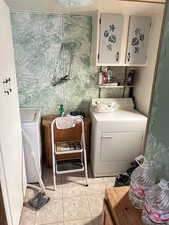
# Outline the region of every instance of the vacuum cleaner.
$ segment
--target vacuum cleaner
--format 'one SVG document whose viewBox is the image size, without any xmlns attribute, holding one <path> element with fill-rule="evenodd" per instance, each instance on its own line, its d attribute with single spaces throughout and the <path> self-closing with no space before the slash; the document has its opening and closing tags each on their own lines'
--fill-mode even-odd
<svg viewBox="0 0 169 225">
<path fill-rule="evenodd" d="M 43 182 L 37 166 L 38 165 L 37 160 L 34 153 L 33 148 L 31 141 L 29 137 L 25 131 L 26 130 L 22 129 L 23 138 L 25 138 L 25 142 L 26 140 L 29 146 L 29 153 L 31 158 L 32 156 L 32 162 L 34 165 L 35 171 L 37 175 L 40 187 L 31 184 L 27 184 L 27 187 L 36 190 L 38 192 L 37 195 L 27 202 L 32 206 L 30 207 L 32 207 L 36 209 L 40 209 L 41 208 L 48 203 L 50 199 L 47 195 L 46 189 Z"/>
</svg>

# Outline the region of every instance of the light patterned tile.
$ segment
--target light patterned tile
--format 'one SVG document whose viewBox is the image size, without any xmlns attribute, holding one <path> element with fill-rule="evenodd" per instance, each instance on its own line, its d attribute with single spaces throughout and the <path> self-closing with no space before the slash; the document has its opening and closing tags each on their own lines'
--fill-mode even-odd
<svg viewBox="0 0 169 225">
<path fill-rule="evenodd" d="M 105 181 L 103 177 L 95 178 L 91 177 L 93 178 L 89 177 L 89 184 L 98 183 L 104 183 Z"/>
<path fill-rule="evenodd" d="M 62 187 L 60 186 L 56 186 L 56 190 L 54 190 L 53 186 L 46 186 L 46 188 L 47 196 L 51 198 L 52 199 L 62 199 Z"/>
<path fill-rule="evenodd" d="M 104 197 L 101 195 L 94 195 L 92 196 L 88 196 L 89 207 L 91 211 L 92 217 L 98 217 L 102 214 L 103 206 L 103 201 Z"/>
<path fill-rule="evenodd" d="M 93 220 L 92 219 L 92 218 L 88 219 L 82 220 L 77 220 L 64 222 L 64 225 L 95 225 Z"/>
<path fill-rule="evenodd" d="M 36 211 L 33 211 L 32 209 L 25 207 L 23 207 L 23 208 L 20 221 L 20 225 L 35 225 L 36 219 Z"/>
<path fill-rule="evenodd" d="M 52 223 L 63 222 L 63 204 L 62 200 L 54 199 L 52 198 L 44 207 L 40 209 L 37 213 L 36 223 L 39 224 L 47 224 Z"/>
<path fill-rule="evenodd" d="M 72 185 L 71 187 L 65 186 L 64 185 L 62 189 L 63 195 L 63 199 L 67 198 L 78 197 L 86 196 L 86 190 L 88 187 L 80 185 Z"/>
<path fill-rule="evenodd" d="M 42 224 L 42 225 L 64 225 L 64 223 L 63 222 L 60 223 L 61 222 L 57 223 L 56 221 L 55 223 L 50 223 L 50 224 Z M 41 224 L 40 225 L 41 225 Z"/>
<path fill-rule="evenodd" d="M 26 203 L 31 199 L 37 194 L 37 191 L 34 190 L 30 188 L 27 188 L 26 191 L 24 202 Z"/>
<path fill-rule="evenodd" d="M 70 198 L 64 199 L 63 203 L 64 211 L 64 221 L 79 220 L 86 219 L 91 217 L 91 213 L 89 209 L 89 206 L 87 197 L 77 197 L 75 198 Z"/>
<path fill-rule="evenodd" d="M 98 183 L 89 183 L 89 185 L 86 189 L 86 195 L 90 195 L 97 194 L 104 195 L 105 193 L 106 184 L 103 182 L 104 183 L 99 182 L 101 183 L 96 182 Z"/>
<path fill-rule="evenodd" d="M 61 184 L 62 182 L 62 187 L 64 186 L 68 186 L 68 187 L 76 185 L 84 185 L 84 178 L 82 173 L 71 173 L 69 174 L 70 173 L 62 175 Z"/>
<path fill-rule="evenodd" d="M 107 182 L 111 183 L 113 187 L 115 184 L 116 177 L 114 176 L 112 177 L 104 177 L 104 181 Z"/>
<path fill-rule="evenodd" d="M 95 177 L 97 178 L 93 177 L 90 166 L 88 169 L 89 180 L 88 178 L 89 182 L 89 184 L 96 183 L 111 183 L 112 185 L 113 187 L 115 182 L 115 177 L 114 176 L 110 177 Z"/>
<path fill-rule="evenodd" d="M 46 224 L 41 224 L 44 225 L 64 225 L 64 223 L 48 223 Z M 39 225 L 41 225 L 40 223 Z"/>
<path fill-rule="evenodd" d="M 46 224 L 42 224 L 45 225 L 99 225 L 96 223 L 97 221 L 92 219 L 91 217 L 90 219 L 80 220 L 67 221 L 63 223 L 58 223 Z"/>
<path fill-rule="evenodd" d="M 87 189 L 86 188 L 86 193 L 87 195 L 100 194 L 104 195 L 105 193 L 105 189 L 107 188 L 114 187 L 115 179 L 114 177 L 102 177 L 100 178 L 89 178 L 89 182 L 88 180 L 89 185 Z"/>
<path fill-rule="evenodd" d="M 105 189 L 108 188 L 113 188 L 114 186 L 114 182 L 105 182 Z"/>
</svg>

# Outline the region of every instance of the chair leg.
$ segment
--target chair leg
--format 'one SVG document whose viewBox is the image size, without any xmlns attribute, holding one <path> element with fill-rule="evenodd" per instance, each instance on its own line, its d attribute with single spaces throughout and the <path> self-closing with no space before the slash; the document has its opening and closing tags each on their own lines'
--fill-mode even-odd
<svg viewBox="0 0 169 225">
<path fill-rule="evenodd" d="M 88 174 L 87 163 L 86 150 L 85 148 L 84 150 L 84 165 L 85 169 L 84 167 L 85 171 L 85 174 L 86 186 L 88 186 Z"/>
<path fill-rule="evenodd" d="M 54 119 L 51 125 L 51 132 L 52 146 L 52 160 L 53 174 L 53 185 L 55 191 L 56 189 L 56 169 L 55 160 L 56 162 L 55 157 L 55 150 L 54 135 L 54 125 L 55 121 Z"/>
<path fill-rule="evenodd" d="M 56 190 L 56 172 L 55 165 L 56 167 L 55 162 L 55 156 L 53 156 L 53 187 L 55 192 Z"/>
<path fill-rule="evenodd" d="M 53 176 L 54 187 L 54 191 L 56 191 L 56 175 L 54 171 Z"/>
</svg>

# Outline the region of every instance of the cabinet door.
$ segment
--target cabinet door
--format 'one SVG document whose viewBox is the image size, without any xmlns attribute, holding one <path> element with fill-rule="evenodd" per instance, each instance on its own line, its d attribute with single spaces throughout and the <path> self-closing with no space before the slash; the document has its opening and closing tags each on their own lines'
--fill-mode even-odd
<svg viewBox="0 0 169 225">
<path fill-rule="evenodd" d="M 126 64 L 144 64 L 146 63 L 147 53 L 148 41 L 151 24 L 151 19 L 150 17 L 140 16 L 130 16 L 129 30 L 128 41 L 127 53 L 126 60 Z"/>
<path fill-rule="evenodd" d="M 103 162 L 118 161 L 131 161 L 141 153 L 143 140 L 143 132 L 141 131 L 132 131 L 131 132 L 127 132 L 107 133 L 103 133 L 101 143 L 101 159 Z"/>
<path fill-rule="evenodd" d="M 120 56 L 121 40 L 122 34 L 123 20 L 123 16 L 118 14 L 103 14 L 101 15 L 100 24 L 100 40 L 99 59 L 99 63 L 104 64 L 118 64 L 119 62 Z"/>
<path fill-rule="evenodd" d="M 0 66 L 0 181 L 3 197 L 7 220 L 7 225 L 18 225 L 19 223 L 21 213 L 23 206 L 23 199 L 25 194 L 26 186 L 25 171 L 22 146 L 22 138 L 20 118 L 18 96 L 16 76 L 14 55 L 12 39 L 12 34 L 10 20 L 10 11 L 4 0 L 0 0 L 0 42 L 0 47 L 1 51 L 0 58 L 1 65 Z M 6 84 L 2 84 L 7 78 L 11 79 Z"/>
</svg>

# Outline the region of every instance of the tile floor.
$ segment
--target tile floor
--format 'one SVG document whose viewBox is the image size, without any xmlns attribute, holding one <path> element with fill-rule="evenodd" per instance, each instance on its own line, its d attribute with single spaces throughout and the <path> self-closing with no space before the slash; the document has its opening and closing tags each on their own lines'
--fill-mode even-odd
<svg viewBox="0 0 169 225">
<path fill-rule="evenodd" d="M 29 189 L 27 191 L 23 211 L 21 219 L 20 225 L 101 225 L 101 215 L 103 204 L 104 193 L 106 187 L 111 187 L 114 185 L 115 179 L 114 177 L 97 178 L 93 178 L 89 168 L 89 186 L 87 187 L 84 186 L 84 179 L 81 173 L 77 173 L 62 175 L 57 175 L 57 190 L 53 192 L 52 179 L 52 170 L 45 168 L 43 174 L 43 179 L 47 189 L 47 193 L 50 198 L 50 201 L 44 207 L 37 211 L 30 207 L 27 202 L 30 199 L 34 196 L 34 191 Z"/>
</svg>

